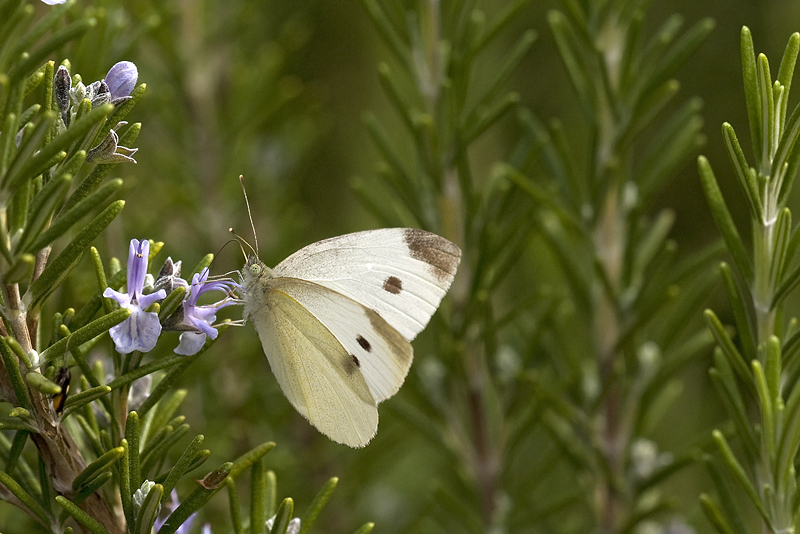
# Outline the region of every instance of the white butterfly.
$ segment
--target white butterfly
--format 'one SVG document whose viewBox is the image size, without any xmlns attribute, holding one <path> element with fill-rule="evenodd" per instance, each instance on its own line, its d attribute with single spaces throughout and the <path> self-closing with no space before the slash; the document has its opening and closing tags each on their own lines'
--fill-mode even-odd
<svg viewBox="0 0 800 534">
<path fill-rule="evenodd" d="M 253 255 L 242 269 L 242 285 L 244 289 L 244 318 L 253 322 L 272 369 L 282 390 L 293 406 L 319 430 L 334 441 L 353 447 L 364 447 L 376 433 L 378 422 L 377 404 L 395 394 L 403 383 L 412 361 L 413 351 L 410 341 L 425 327 L 452 283 L 462 253 L 456 245 L 439 236 L 419 229 L 391 228 L 354 233 L 328 239 L 306 246 L 271 269 Z"/>
</svg>

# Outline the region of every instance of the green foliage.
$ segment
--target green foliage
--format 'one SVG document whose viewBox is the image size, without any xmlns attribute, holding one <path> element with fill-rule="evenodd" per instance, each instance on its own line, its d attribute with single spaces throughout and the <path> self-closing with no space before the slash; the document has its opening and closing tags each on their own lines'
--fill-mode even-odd
<svg viewBox="0 0 800 534">
<path fill-rule="evenodd" d="M 33 532 L 195 532 L 207 521 L 216 533 L 397 532 L 585 532 L 639 534 L 686 528 L 732 534 L 794 531 L 800 502 L 795 467 L 800 440 L 800 323 L 791 316 L 800 275 L 800 233 L 791 218 L 792 186 L 799 162 L 800 108 L 788 109 L 800 35 L 791 36 L 774 79 L 765 55 L 756 56 L 748 29 L 740 36 L 750 148 L 729 123 L 698 163 L 699 183 L 722 238 L 708 245 L 702 228 L 685 229 L 692 200 L 684 166 L 703 143 L 701 101 L 680 86 L 698 83 L 693 54 L 719 53 L 719 42 L 705 42 L 714 26 L 701 3 L 685 7 L 689 27 L 668 5 L 638 0 L 561 0 L 558 10 L 526 0 L 364 0 L 360 3 L 102 1 L 49 6 L 36 1 L 0 0 L 0 463 L 0 523 Z M 213 255 L 227 228 L 250 225 L 235 176 L 245 177 L 264 257 L 279 258 L 308 241 L 365 226 L 414 226 L 437 232 L 460 245 L 464 257 L 450 294 L 415 346 L 416 360 L 401 392 L 381 406 L 381 431 L 366 449 L 346 451 L 315 434 L 282 397 L 249 326 L 231 333 L 237 311 L 219 310 L 218 336 L 190 357 L 173 353 L 192 289 L 175 282 L 210 267 L 216 274 L 231 269 L 229 253 Z M 120 255 L 129 236 L 152 237 L 144 296 L 166 286 L 170 291 L 146 310 L 157 316 L 166 340 L 149 352 L 120 353 L 107 333 L 140 311 L 103 296 L 107 289 L 125 290 L 130 262 Z M 121 58 L 136 61 L 141 75 L 128 98 L 109 103 L 90 86 Z M 732 176 L 710 165 L 723 151 L 733 163 Z M 718 280 L 729 305 L 711 294 L 712 310 L 701 311 Z M 167 253 L 198 265 L 181 275 Z M 720 421 L 707 384 L 712 384 L 728 420 Z M 739 183 L 743 205 L 732 202 L 728 182 Z M 731 106 L 731 99 L 708 97 L 708 106 Z"/>
<path fill-rule="evenodd" d="M 694 98 L 675 108 L 678 85 L 670 76 L 699 47 L 714 25 L 705 19 L 679 36 L 680 16 L 669 17 L 652 37 L 645 37 L 643 3 L 613 2 L 581 6 L 566 1 L 567 12 L 550 11 L 548 21 L 588 127 L 588 147 L 581 151 L 570 145 L 561 123 L 554 120 L 547 126 L 529 112 L 520 115 L 530 147 L 518 161 L 522 172 L 539 157 L 550 178 L 544 187 L 517 173 L 511 178 L 540 208 L 534 217 L 546 248 L 562 271 L 567 288 L 561 312 L 548 319 L 557 343 L 546 348 L 550 364 L 529 375 L 541 401 L 542 424 L 558 446 L 568 451 L 572 473 L 581 483 L 552 501 L 554 507 L 583 508 L 583 527 L 605 532 L 629 532 L 670 508 L 673 497 L 653 489 L 690 464 L 697 451 L 689 447 L 672 456 L 659 452 L 649 436 L 656 430 L 667 407 L 676 400 L 677 373 L 710 345 L 708 336 L 688 330 L 686 316 L 696 309 L 712 283 L 709 262 L 719 250 L 716 245 L 676 263 L 674 241 L 667 239 L 675 216 L 666 209 L 652 217 L 656 195 L 702 142 L 699 102 Z M 585 154 L 586 165 L 575 164 L 575 153 Z M 558 512 L 545 509 L 531 521 Z"/>
<path fill-rule="evenodd" d="M 505 33 L 515 14 L 526 8 L 527 2 L 514 2 L 489 19 L 469 3 L 454 2 L 440 9 L 435 3 L 420 4 L 419 10 L 400 11 L 394 2 L 363 1 L 368 14 L 394 57 L 394 63 L 380 63 L 378 79 L 401 120 L 406 138 L 413 148 L 408 155 L 401 152 L 401 142 L 369 114 L 364 120 L 383 159 L 377 179 L 355 179 L 354 191 L 383 225 L 412 225 L 430 229 L 460 244 L 464 254 L 450 307 L 439 312 L 447 324 L 426 370 L 442 367 L 415 391 L 415 399 L 398 404 L 401 415 L 440 448 L 452 471 L 465 473 L 463 484 L 442 489 L 443 499 L 476 503 L 453 514 L 445 512 L 436 519 L 449 531 L 504 529 L 509 522 L 508 511 L 503 505 L 503 466 L 507 443 L 518 436 L 508 433 L 518 422 L 509 408 L 516 402 L 530 401 L 502 394 L 502 386 L 491 374 L 501 341 L 499 325 L 508 319 L 496 313 L 491 295 L 525 250 L 532 231 L 532 206 L 509 183 L 502 167 L 485 180 L 473 167 L 470 154 L 473 146 L 492 126 L 515 110 L 519 97 L 504 86 L 531 47 L 536 36 L 531 30 L 515 38 L 511 51 L 497 68 L 475 77 L 489 46 Z"/>
<path fill-rule="evenodd" d="M 676 263 L 674 242 L 668 238 L 674 217 L 667 209 L 651 217 L 655 196 L 703 141 L 697 99 L 675 106 L 678 85 L 672 73 L 699 47 L 714 25 L 706 19 L 679 35 L 680 17 L 671 17 L 650 39 L 644 36 L 644 3 L 566 3 L 567 12 L 551 11 L 547 20 L 588 126 L 587 164 L 579 165 L 572 137 L 556 119 L 547 127 L 529 110 L 517 107 L 518 96 L 502 89 L 533 43 L 532 31 L 510 40 L 501 62 L 485 69 L 481 57 L 527 3 L 514 1 L 491 18 L 469 2 L 450 2 L 440 10 L 432 3 L 421 3 L 418 10 L 402 11 L 396 3 L 364 0 L 366 10 L 394 59 L 379 66 L 379 79 L 405 130 L 402 143 L 369 114 L 365 122 L 383 159 L 377 180 L 355 180 L 355 191 L 384 225 L 415 224 L 437 231 L 461 244 L 464 255 L 451 306 L 446 312 L 447 335 L 440 335 L 436 360 L 429 356 L 413 401 L 401 405 L 401 415 L 431 438 L 452 472 L 464 474 L 457 481 L 443 482 L 432 496 L 438 506 L 435 520 L 445 532 L 525 531 L 572 510 L 573 520 L 555 530 L 631 531 L 669 507 L 671 498 L 652 489 L 689 464 L 696 451 L 689 448 L 666 460 L 636 458 L 656 445 L 646 438 L 658 425 L 680 369 L 711 345 L 711 336 L 687 327 L 686 315 L 700 304 L 714 280 L 710 262 L 720 251 L 718 244 Z M 522 134 L 517 144 L 490 171 L 473 165 L 476 141 L 506 115 L 516 115 Z M 552 283 L 567 289 L 548 295 L 533 287 L 504 288 L 503 281 L 532 258 L 525 251 L 533 245 L 536 255 L 550 254 L 559 272 Z M 540 506 L 506 506 L 505 495 L 523 496 L 533 480 L 553 489 Z M 549 445 L 566 468 L 549 475 L 553 459 L 540 451 Z M 566 476 L 579 482 L 565 487 L 554 479 Z M 547 364 L 533 357 L 539 352 L 547 355 Z M 433 376 L 433 362 L 443 369 Z M 543 169 L 548 176 L 532 178 Z"/>
<path fill-rule="evenodd" d="M 797 123 L 800 106 L 787 118 L 789 92 L 800 45 L 800 34 L 794 33 L 787 42 L 776 80 L 772 79 L 766 55 L 755 55 L 752 37 L 748 28 L 741 30 L 741 51 L 746 103 L 755 164 L 750 166 L 731 124 L 722 125 L 723 138 L 739 184 L 747 200 L 753 241 L 750 252 L 741 239 L 707 158 L 699 157 L 698 164 L 705 193 L 740 276 L 735 278 L 730 267 L 723 263 L 720 269 L 734 316 L 740 350 L 734 343 L 732 335 L 709 309 L 705 314 L 721 350 L 711 373 L 732 418 L 742 449 L 738 458 L 722 431 L 714 431 L 714 438 L 727 471 L 727 478 L 715 469 L 713 478 L 722 507 L 706 495 L 703 499 L 704 510 L 720 533 L 745 532 L 738 514 L 733 514 L 728 479 L 734 480 L 760 515 L 763 530 L 773 532 L 796 529 L 798 524 L 798 497 L 795 464 L 800 444 L 797 414 L 800 391 L 792 377 L 792 362 L 784 351 L 796 328 L 797 320 L 785 320 L 784 308 L 796 282 L 797 228 L 792 227 L 790 210 L 785 206 L 800 156 Z"/>
<path fill-rule="evenodd" d="M 106 264 L 92 243 L 113 224 L 126 202 L 113 198 L 122 190 L 123 180 L 110 176 L 120 162 L 133 162 L 131 146 L 142 126 L 124 122 L 145 93 L 145 83 L 134 87 L 129 95 L 117 93 L 121 75 L 86 86 L 67 60 L 59 66 L 45 59 L 70 44 L 77 50 L 98 36 L 89 30 L 99 26 L 108 31 L 109 11 L 79 8 L 74 2 L 52 8 L 36 22 L 34 7 L 26 2 L 0 2 L 0 122 L 0 318 L 0 354 L 0 398 L 11 405 L 7 416 L 0 418 L 0 428 L 14 435 L 10 442 L 0 433 L 4 471 L 0 472 L 0 498 L 19 507 L 48 532 L 72 531 L 75 526 L 88 533 L 150 533 L 161 520 L 160 532 L 175 532 L 226 483 L 254 465 L 262 466 L 261 457 L 275 446 L 269 442 L 211 472 L 178 505 L 175 487 L 209 458 L 211 452 L 202 448 L 204 436 L 197 436 L 185 448 L 180 444 L 191 428 L 177 412 L 187 392 L 173 389 L 175 382 L 199 356 L 171 356 L 145 361 L 141 352 L 123 354 L 109 349 L 107 333 L 140 312 L 102 297 L 107 288 L 121 288 L 128 274 L 116 257 Z M 53 295 L 62 292 L 88 249 L 97 286 L 83 290 L 78 313 L 71 307 L 47 317 Z M 167 326 L 182 309 L 189 292 L 179 286 L 162 305 L 152 305 Z M 328 484 L 315 501 L 305 528 L 310 527 L 333 489 Z M 26 451 L 39 456 L 38 481 L 28 463 Z M 291 506 L 282 506 L 279 524 L 285 526 L 291 518 Z M 254 523 L 266 524 L 265 506 L 253 514 Z M 197 270 L 207 268 L 213 256 L 205 255 Z M 152 243 L 150 262 L 164 245 Z M 263 494 L 261 478 L 254 476 L 253 487 Z M 81 386 L 70 392 L 71 373 Z M 154 389 L 139 381 L 156 379 Z M 89 356 L 101 347 L 106 357 Z M 134 291 L 153 292 L 152 286 Z M 177 447 L 177 462 L 170 462 Z M 122 31 L 118 26 L 106 36 Z"/>
</svg>

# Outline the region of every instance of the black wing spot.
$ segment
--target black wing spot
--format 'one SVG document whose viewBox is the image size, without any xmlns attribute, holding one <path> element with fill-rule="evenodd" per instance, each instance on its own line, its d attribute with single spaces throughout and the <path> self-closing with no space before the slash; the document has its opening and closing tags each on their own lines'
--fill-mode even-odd
<svg viewBox="0 0 800 534">
<path fill-rule="evenodd" d="M 363 336 L 359 335 L 358 334 L 356 340 L 361 347 L 368 352 L 371 352 L 371 345 L 368 340 L 366 340 Z"/>
<path fill-rule="evenodd" d="M 356 366 L 360 368 L 360 362 L 358 358 L 355 355 L 351 354 L 351 357 Z"/>
<path fill-rule="evenodd" d="M 399 294 L 402 289 L 402 281 L 398 278 L 394 276 L 389 276 L 384 282 L 383 289 L 388 292 L 394 294 Z"/>
</svg>

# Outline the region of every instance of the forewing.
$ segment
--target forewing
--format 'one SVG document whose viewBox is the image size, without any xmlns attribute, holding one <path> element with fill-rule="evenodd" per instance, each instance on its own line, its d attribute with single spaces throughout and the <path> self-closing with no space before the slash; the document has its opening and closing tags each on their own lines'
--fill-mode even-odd
<svg viewBox="0 0 800 534">
<path fill-rule="evenodd" d="M 281 293 L 290 297 L 308 311 L 332 333 L 348 354 L 363 376 L 375 401 L 379 402 L 394 395 L 402 384 L 412 363 L 413 351 L 410 343 L 375 311 L 334 290 L 312 282 L 290 278 L 277 278 L 270 281 L 270 291 Z"/>
<path fill-rule="evenodd" d="M 282 390 L 293 406 L 321 432 L 334 441 L 353 447 L 364 447 L 376 433 L 378 421 L 377 407 L 364 378 L 352 357 L 331 332 L 308 311 L 284 291 L 265 288 L 261 295 L 254 294 L 249 297 L 262 301 L 255 304 L 260 313 L 251 313 L 250 317 L 256 329 L 273 372 Z"/>
<path fill-rule="evenodd" d="M 391 228 L 353 233 L 324 240 L 305 247 L 292 255 L 275 267 L 275 276 L 298 278 L 311 281 L 334 290 L 374 310 L 407 340 L 412 340 L 427 324 L 450 286 L 460 260 L 461 251 L 456 245 L 437 235 L 419 229 Z"/>
</svg>

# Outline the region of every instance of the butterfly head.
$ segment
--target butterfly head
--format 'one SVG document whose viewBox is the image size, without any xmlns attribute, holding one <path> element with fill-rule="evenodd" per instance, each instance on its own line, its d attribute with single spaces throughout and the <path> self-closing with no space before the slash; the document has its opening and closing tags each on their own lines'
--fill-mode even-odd
<svg viewBox="0 0 800 534">
<path fill-rule="evenodd" d="M 256 256 L 252 254 L 247 260 L 241 272 L 243 286 L 246 290 L 274 277 L 273 271 L 268 267 Z"/>
</svg>

